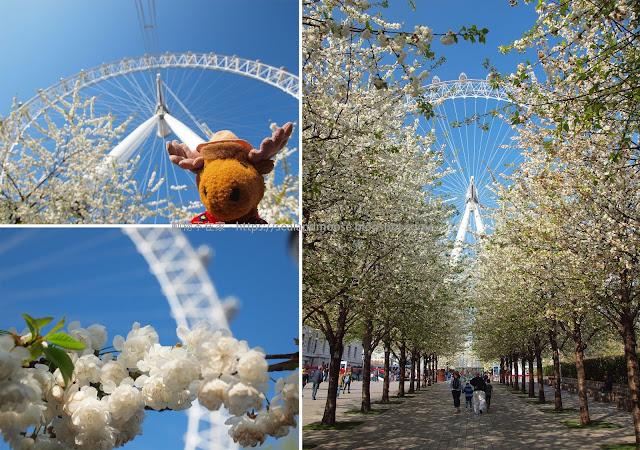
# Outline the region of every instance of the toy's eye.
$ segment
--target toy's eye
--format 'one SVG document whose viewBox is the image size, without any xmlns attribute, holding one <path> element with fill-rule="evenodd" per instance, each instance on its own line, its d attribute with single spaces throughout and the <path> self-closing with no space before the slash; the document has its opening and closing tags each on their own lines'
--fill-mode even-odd
<svg viewBox="0 0 640 450">
<path fill-rule="evenodd" d="M 240 163 L 244 168 L 248 168 L 248 167 L 245 163 L 241 162 Z"/>
<path fill-rule="evenodd" d="M 203 193 L 205 197 L 207 196 L 207 192 L 206 187 L 203 187 Z"/>
</svg>

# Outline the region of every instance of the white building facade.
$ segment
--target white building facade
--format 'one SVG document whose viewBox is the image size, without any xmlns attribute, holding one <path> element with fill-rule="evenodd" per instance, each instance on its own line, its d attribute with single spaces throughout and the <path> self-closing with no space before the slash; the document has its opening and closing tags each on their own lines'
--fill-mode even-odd
<svg viewBox="0 0 640 450">
<path fill-rule="evenodd" d="M 329 344 L 326 340 L 321 332 L 309 326 L 303 325 L 301 346 L 302 352 L 302 365 L 307 367 L 312 366 L 328 366 L 330 362 L 330 357 Z M 357 367 L 362 366 L 363 362 L 362 355 L 363 357 L 362 346 L 357 340 L 344 345 L 342 360 L 353 367 Z"/>
</svg>

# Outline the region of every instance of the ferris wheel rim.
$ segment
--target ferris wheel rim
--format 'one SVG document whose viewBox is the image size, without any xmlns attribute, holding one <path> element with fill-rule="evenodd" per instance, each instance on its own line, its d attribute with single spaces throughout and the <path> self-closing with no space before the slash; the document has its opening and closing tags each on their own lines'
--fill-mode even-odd
<svg viewBox="0 0 640 450">
<path fill-rule="evenodd" d="M 423 86 L 425 89 L 425 99 L 430 102 L 460 98 L 483 98 L 487 100 L 496 100 L 514 103 L 514 99 L 510 97 L 512 90 L 504 86 L 495 87 L 490 81 L 481 79 L 474 79 L 462 78 L 463 73 L 460 78 L 456 80 L 441 81 L 437 80 Z"/>
<path fill-rule="evenodd" d="M 105 63 L 87 70 L 83 70 L 73 75 L 63 79 L 43 90 L 20 106 L 19 110 L 24 111 L 29 120 L 25 127 L 39 117 L 48 107 L 43 97 L 53 104 L 70 95 L 76 90 L 80 90 L 113 78 L 139 72 L 164 69 L 193 69 L 212 70 L 230 73 L 254 79 L 275 87 L 297 99 L 300 100 L 299 77 L 286 71 L 284 67 L 279 68 L 266 64 L 259 60 L 252 60 L 241 58 L 236 55 L 229 56 L 212 53 L 181 52 L 175 53 L 168 52 L 160 55 L 146 55 L 130 58 L 125 58 L 109 63 Z"/>
<path fill-rule="evenodd" d="M 155 227 L 124 227 L 121 232 L 129 237 L 139 253 L 145 260 L 167 299 L 171 312 L 177 326 L 187 326 L 190 330 L 200 321 L 205 320 L 216 329 L 229 329 L 229 322 L 224 311 L 223 303 L 216 292 L 213 281 L 202 263 L 188 264 L 197 260 L 197 253 L 182 231 L 173 228 Z M 187 433 L 185 437 L 185 449 L 211 448 L 212 442 L 220 448 L 235 449 L 240 447 L 229 437 L 225 423 L 229 416 L 220 411 L 208 411 L 196 400 L 187 412 L 188 420 Z M 197 285 L 198 289 L 185 289 L 186 285 L 181 282 L 182 274 L 190 273 L 188 284 Z M 207 306 L 209 314 L 193 304 L 194 297 Z M 200 422 L 208 422 L 211 428 L 199 431 Z M 213 434 L 217 439 L 211 442 L 208 438 Z M 227 441 L 220 441 L 225 436 Z M 205 295 L 198 295 L 200 291 Z"/>
</svg>

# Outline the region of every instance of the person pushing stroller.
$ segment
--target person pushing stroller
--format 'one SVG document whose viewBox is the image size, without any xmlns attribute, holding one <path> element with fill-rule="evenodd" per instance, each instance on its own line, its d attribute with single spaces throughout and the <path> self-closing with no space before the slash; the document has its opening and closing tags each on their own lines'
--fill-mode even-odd
<svg viewBox="0 0 640 450">
<path fill-rule="evenodd" d="M 479 373 L 476 373 L 474 378 L 469 382 L 473 387 L 473 407 L 475 414 L 481 414 L 486 408 L 486 384 L 484 380 Z"/>
</svg>

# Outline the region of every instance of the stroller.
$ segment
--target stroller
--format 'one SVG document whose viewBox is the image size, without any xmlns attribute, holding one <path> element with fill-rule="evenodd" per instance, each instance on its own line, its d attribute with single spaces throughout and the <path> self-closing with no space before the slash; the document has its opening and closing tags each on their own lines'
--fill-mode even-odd
<svg viewBox="0 0 640 450">
<path fill-rule="evenodd" d="M 475 414 L 479 414 L 486 411 L 486 395 L 484 391 L 480 390 L 475 390 L 473 393 L 473 406 Z"/>
</svg>

